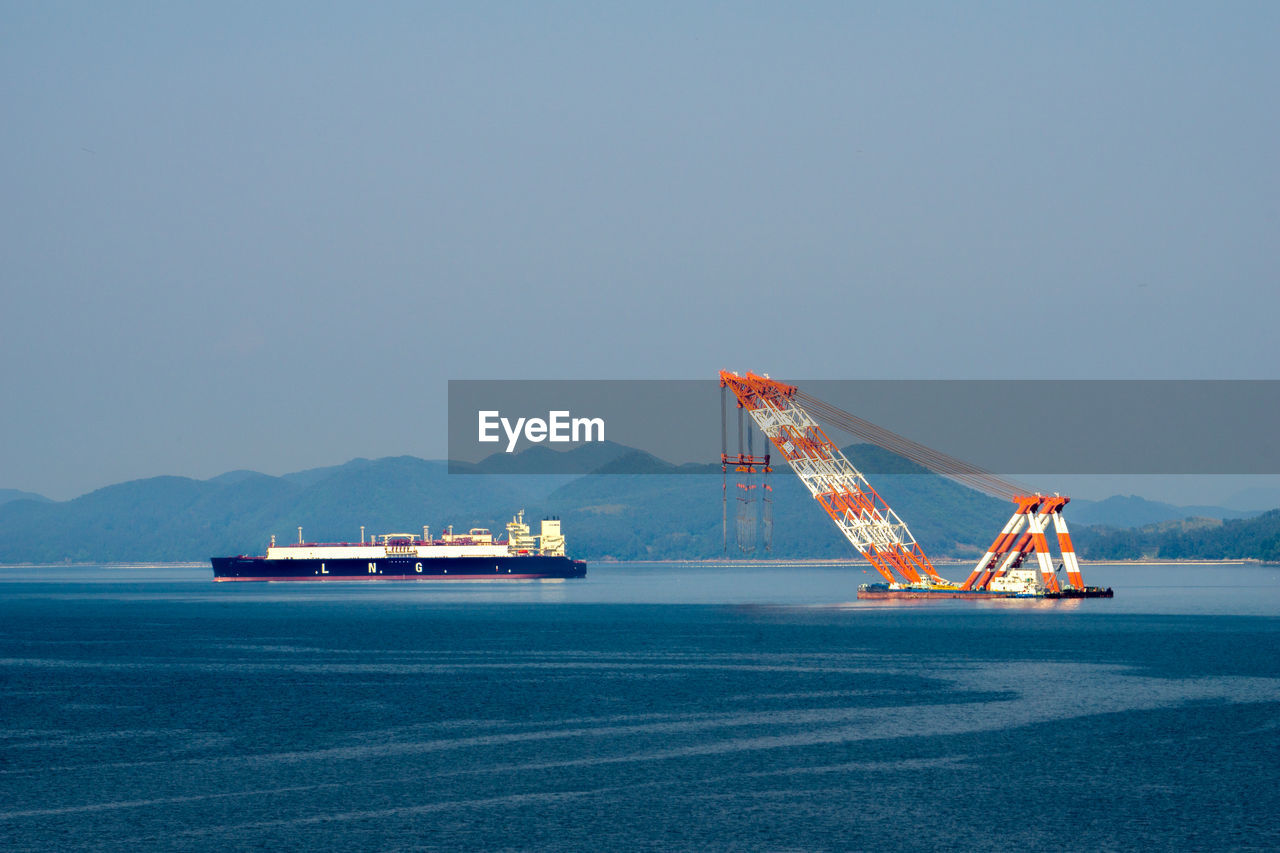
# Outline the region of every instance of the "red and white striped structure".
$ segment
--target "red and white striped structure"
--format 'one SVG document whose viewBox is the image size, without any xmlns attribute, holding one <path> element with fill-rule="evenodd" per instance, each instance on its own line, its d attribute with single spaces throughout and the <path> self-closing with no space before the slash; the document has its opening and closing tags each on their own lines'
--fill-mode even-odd
<svg viewBox="0 0 1280 853">
<path fill-rule="evenodd" d="M 1053 565 L 1053 555 L 1049 544 L 1046 525 L 1052 523 L 1069 584 L 1078 590 L 1084 587 L 1080 568 L 1062 511 L 1071 498 L 1061 496 L 1020 495 L 1015 498 L 1018 508 L 963 585 L 963 589 L 982 590 L 988 588 L 992 580 L 1020 566 L 1029 553 L 1035 553 L 1044 584 L 1050 591 L 1058 592 L 1060 588 Z"/>
<path fill-rule="evenodd" d="M 794 401 L 795 388 L 752 373 L 742 376 L 721 370 L 721 383 L 735 394 L 740 405 L 786 459 L 800 479 L 850 542 L 890 583 L 945 584 L 906 526 L 827 436 L 809 413 Z"/>
<path fill-rule="evenodd" d="M 1026 557 L 1034 552 L 1045 588 L 1054 593 L 1061 592 L 1047 535 L 1047 524 L 1052 523 L 1070 587 L 1084 589 L 1081 572 L 1062 511 L 1071 498 L 1058 495 L 1047 496 L 909 440 L 765 376 L 720 371 L 721 385 L 734 393 L 742 407 L 789 462 L 794 471 L 855 548 L 889 581 L 928 586 L 946 586 L 976 592 L 988 589 L 992 581 L 1021 566 Z M 904 524 L 820 428 L 808 409 L 842 429 L 974 489 L 1013 501 L 1018 508 L 964 583 L 959 588 L 938 576 L 930 561 Z"/>
</svg>

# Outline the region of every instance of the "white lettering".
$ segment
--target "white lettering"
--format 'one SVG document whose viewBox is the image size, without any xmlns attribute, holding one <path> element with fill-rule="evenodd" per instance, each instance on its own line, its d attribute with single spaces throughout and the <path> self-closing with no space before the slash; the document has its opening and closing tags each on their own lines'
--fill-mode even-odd
<svg viewBox="0 0 1280 853">
<path fill-rule="evenodd" d="M 501 422 L 509 440 L 506 451 L 509 453 L 513 452 L 519 437 L 521 430 L 525 423 L 525 418 L 518 418 L 513 429 L 506 418 L 502 418 Z"/>
<path fill-rule="evenodd" d="M 555 443 L 601 442 L 605 440 L 605 423 L 603 418 L 573 418 L 569 410 L 553 410 L 548 412 L 548 418 L 515 418 L 514 423 L 496 410 L 478 411 L 478 441 L 486 443 L 502 441 L 498 428 L 506 437 L 506 453 L 514 453 L 521 437 L 532 444 L 547 441 Z"/>
<path fill-rule="evenodd" d="M 497 429 L 499 425 L 496 419 L 501 413 L 495 410 L 478 412 L 479 430 L 478 442 L 499 442 L 499 436 L 495 434 L 491 434 L 491 431 Z"/>
<path fill-rule="evenodd" d="M 324 562 L 322 562 L 321 567 L 321 574 L 325 575 L 329 574 L 326 567 Z"/>
<path fill-rule="evenodd" d="M 572 442 L 584 441 L 589 442 L 593 441 L 604 442 L 604 418 L 573 418 L 572 423 Z M 579 438 L 579 427 L 583 427 L 583 437 Z M 596 429 L 596 437 L 592 437 L 592 427 Z"/>
<path fill-rule="evenodd" d="M 377 569 L 376 568 L 376 562 L 370 562 L 366 565 L 368 565 L 368 573 L 376 573 Z"/>
<path fill-rule="evenodd" d="M 549 433 L 548 440 L 551 442 L 565 442 L 569 441 L 568 432 L 570 411 L 558 410 L 549 412 Z"/>
<path fill-rule="evenodd" d="M 421 562 L 417 562 L 415 565 L 415 569 L 417 573 L 421 573 L 423 571 L 423 567 Z"/>
</svg>

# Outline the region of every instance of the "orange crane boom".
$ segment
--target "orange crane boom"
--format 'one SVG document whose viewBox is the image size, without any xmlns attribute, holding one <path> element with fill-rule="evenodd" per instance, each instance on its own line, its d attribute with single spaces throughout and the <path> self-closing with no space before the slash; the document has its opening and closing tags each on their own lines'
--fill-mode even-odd
<svg viewBox="0 0 1280 853">
<path fill-rule="evenodd" d="M 796 388 L 755 374 L 742 376 L 721 370 L 721 384 L 733 392 L 739 403 L 788 462 L 810 492 L 858 552 L 870 562 L 889 583 L 904 579 L 910 583 L 946 584 L 903 522 L 829 438 L 810 414 L 794 400 Z"/>
</svg>

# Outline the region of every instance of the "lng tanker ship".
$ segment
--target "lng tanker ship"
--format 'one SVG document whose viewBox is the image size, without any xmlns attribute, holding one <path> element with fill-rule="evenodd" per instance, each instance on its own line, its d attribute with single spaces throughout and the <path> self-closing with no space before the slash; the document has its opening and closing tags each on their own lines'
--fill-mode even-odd
<svg viewBox="0 0 1280 853">
<path fill-rule="evenodd" d="M 586 576 L 586 562 L 567 557 L 559 519 L 543 519 L 538 535 L 532 535 L 521 510 L 507 525 L 507 539 L 497 541 L 487 528 L 473 528 L 465 534 L 454 535 L 450 526 L 439 538 L 432 538 L 426 526 L 420 539 L 415 534 L 393 533 L 376 536 L 368 543 L 307 543 L 300 540 L 297 544 L 275 545 L 274 536 L 265 556 L 212 557 L 214 581 L 321 581 L 340 580 L 435 581 L 528 580 L 582 578 Z"/>
</svg>

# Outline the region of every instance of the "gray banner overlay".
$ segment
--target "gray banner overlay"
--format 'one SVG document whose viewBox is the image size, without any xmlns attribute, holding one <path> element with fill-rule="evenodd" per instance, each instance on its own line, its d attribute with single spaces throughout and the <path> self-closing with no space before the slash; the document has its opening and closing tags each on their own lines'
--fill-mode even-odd
<svg viewBox="0 0 1280 853">
<path fill-rule="evenodd" d="M 786 380 L 806 393 L 924 445 L 997 474 L 1280 474 L 1280 380 Z M 719 469 L 721 446 L 721 390 L 717 379 L 701 380 L 450 380 L 448 387 L 448 444 L 451 473 L 696 473 Z M 737 400 L 728 392 L 729 453 L 738 453 Z M 746 416 L 756 454 L 774 451 Z M 862 441 L 829 427 L 828 436 L 841 448 Z M 490 442 L 480 441 L 481 412 L 488 414 Z"/>
</svg>

